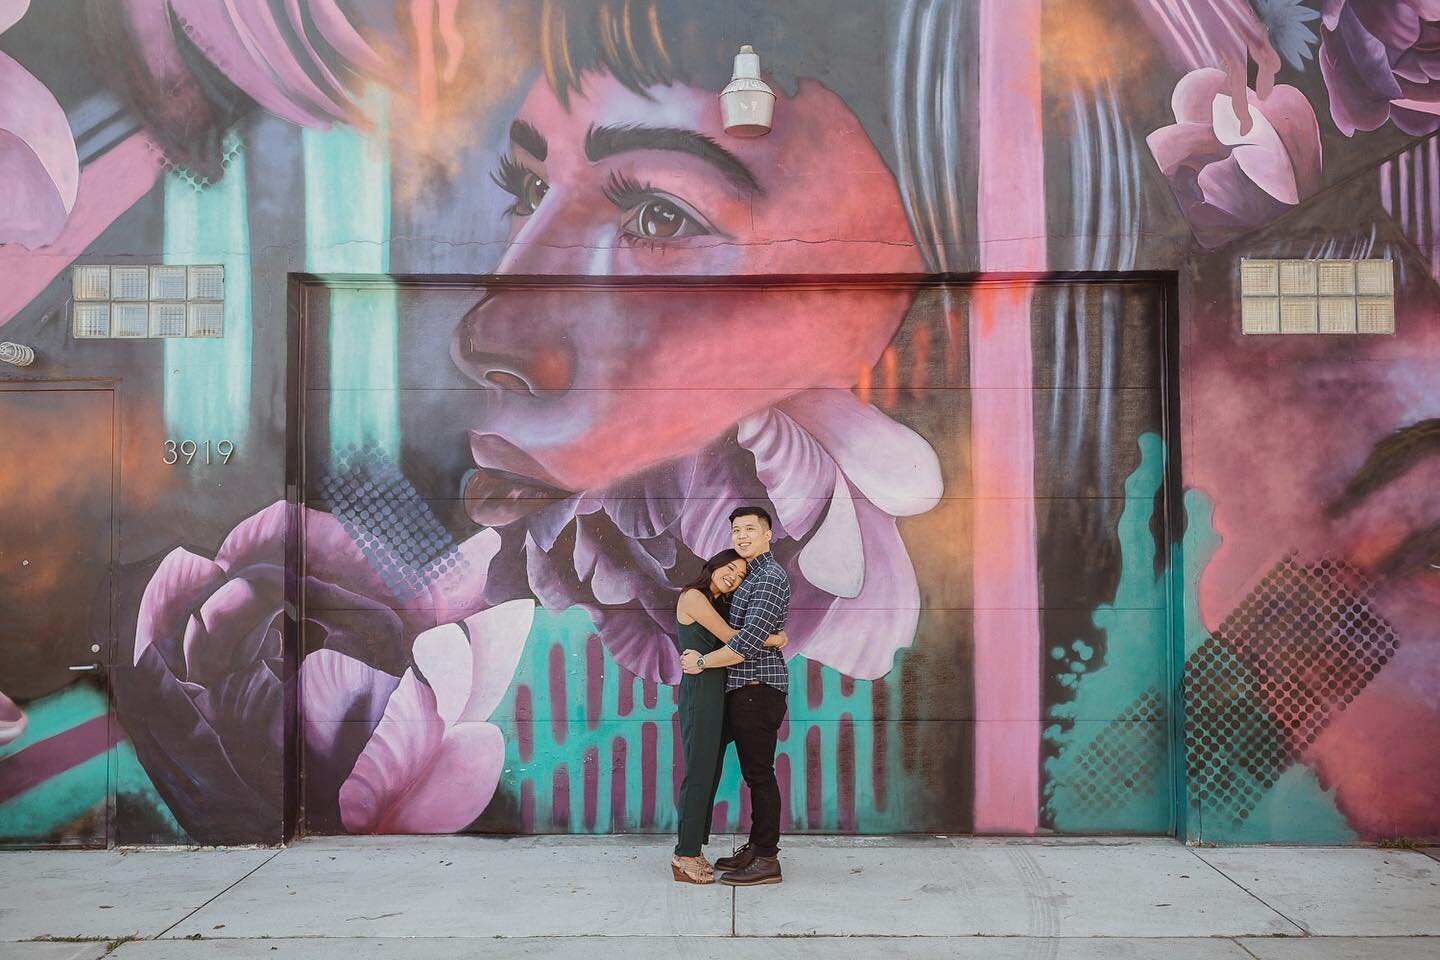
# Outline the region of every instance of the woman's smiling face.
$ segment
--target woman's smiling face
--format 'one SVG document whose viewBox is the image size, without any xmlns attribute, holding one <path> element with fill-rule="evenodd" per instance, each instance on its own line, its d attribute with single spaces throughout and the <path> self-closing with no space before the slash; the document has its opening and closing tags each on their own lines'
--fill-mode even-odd
<svg viewBox="0 0 1440 960">
<path fill-rule="evenodd" d="M 509 152 L 498 161 L 493 179 L 512 196 L 510 245 L 497 273 L 532 277 L 655 276 L 715 277 L 813 273 L 819 263 L 835 275 L 917 272 L 922 268 L 894 178 L 855 117 L 834 93 L 811 81 L 777 103 L 775 129 L 767 138 L 737 139 L 723 133 L 716 93 L 680 85 L 650 88 L 651 100 L 607 75 L 590 73 L 582 92 L 563 104 L 543 78 L 536 82 L 511 126 Z M 770 289 L 684 286 L 576 288 L 498 286 L 460 322 L 451 348 L 455 361 L 475 380 L 491 388 L 474 441 L 477 465 L 568 490 L 593 489 L 663 460 L 699 449 L 740 419 L 808 386 L 851 386 L 879 357 L 904 315 L 911 295 L 905 290 Z"/>
<path fill-rule="evenodd" d="M 730 593 L 737 589 L 749 569 L 746 561 L 742 559 L 736 559 L 716 569 L 711 576 L 711 590 L 718 595 Z"/>
</svg>

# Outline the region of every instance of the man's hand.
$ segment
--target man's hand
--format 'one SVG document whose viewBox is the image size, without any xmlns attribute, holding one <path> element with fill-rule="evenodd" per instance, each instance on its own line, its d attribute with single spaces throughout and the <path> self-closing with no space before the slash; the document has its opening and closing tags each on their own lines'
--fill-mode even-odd
<svg viewBox="0 0 1440 960">
<path fill-rule="evenodd" d="M 701 673 L 702 671 L 697 662 L 700 655 L 697 650 L 687 649 L 681 655 L 682 668 L 684 673 L 692 675 Z"/>
<path fill-rule="evenodd" d="M 788 636 L 783 630 L 778 633 L 771 635 L 765 642 L 764 646 L 779 650 L 784 648 L 788 642 Z"/>
</svg>

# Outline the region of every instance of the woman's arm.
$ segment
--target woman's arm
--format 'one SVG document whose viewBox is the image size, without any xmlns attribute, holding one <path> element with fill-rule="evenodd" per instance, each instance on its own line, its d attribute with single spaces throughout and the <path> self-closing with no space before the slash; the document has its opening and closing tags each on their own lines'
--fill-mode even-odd
<svg viewBox="0 0 1440 960">
<path fill-rule="evenodd" d="M 727 624 L 707 598 L 700 591 L 691 589 L 686 591 L 681 595 L 677 608 L 679 612 L 687 615 L 697 622 L 723 643 L 728 642 L 738 631 Z"/>
</svg>

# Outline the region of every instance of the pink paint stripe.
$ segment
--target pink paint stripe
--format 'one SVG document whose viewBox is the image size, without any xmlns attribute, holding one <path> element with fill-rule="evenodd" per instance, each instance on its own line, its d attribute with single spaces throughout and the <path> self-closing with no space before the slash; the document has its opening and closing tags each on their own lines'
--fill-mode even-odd
<svg viewBox="0 0 1440 960">
<path fill-rule="evenodd" d="M 0 286 L 0 326 L 9 321 L 37 296 L 98 238 L 100 234 L 153 187 L 161 172 L 161 150 L 147 134 L 137 132 L 85 167 L 81 173 L 76 203 L 60 235 L 53 244 L 32 251 L 15 244 L 0 245 L 0 275 L 6 279 Z"/>
<path fill-rule="evenodd" d="M 626 827 L 626 808 L 627 742 L 621 737 L 614 737 L 611 746 L 611 832 L 623 832 Z"/>
<path fill-rule="evenodd" d="M 62 732 L 36 742 L 0 760 L 0 802 L 4 802 L 69 770 L 105 752 L 119 740 L 119 724 L 110 724 L 108 715 L 101 715 Z"/>
<path fill-rule="evenodd" d="M 976 613 L 974 621 L 975 751 L 974 829 L 978 832 L 1034 833 L 1038 824 L 1039 774 L 1040 644 L 1033 488 L 1033 413 L 1029 286 L 982 287 L 972 301 L 970 359 L 972 383 L 972 469 L 976 506 L 973 571 Z M 982 0 L 980 8 L 980 90 L 978 228 L 982 270 L 1035 273 L 1047 269 L 1041 71 L 1041 0 Z"/>
</svg>

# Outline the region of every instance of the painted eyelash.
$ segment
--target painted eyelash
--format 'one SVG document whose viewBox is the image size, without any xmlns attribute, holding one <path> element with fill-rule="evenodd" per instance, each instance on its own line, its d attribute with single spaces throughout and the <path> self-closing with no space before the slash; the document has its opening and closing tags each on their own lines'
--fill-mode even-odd
<svg viewBox="0 0 1440 960">
<path fill-rule="evenodd" d="M 628 210 L 648 201 L 656 199 L 656 191 L 652 186 L 638 182 L 617 171 L 612 171 L 603 192 L 607 199 L 621 209 Z"/>
<path fill-rule="evenodd" d="M 534 174 L 522 164 L 507 155 L 502 155 L 500 159 L 498 169 L 491 172 L 491 179 L 498 186 L 519 200 L 524 196 L 525 178 Z"/>
</svg>

